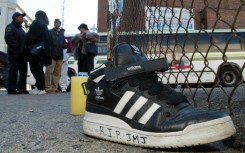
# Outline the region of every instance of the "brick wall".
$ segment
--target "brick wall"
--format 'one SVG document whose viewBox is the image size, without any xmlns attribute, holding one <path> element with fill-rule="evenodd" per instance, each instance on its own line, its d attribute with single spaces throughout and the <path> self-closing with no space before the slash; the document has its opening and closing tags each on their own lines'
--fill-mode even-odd
<svg viewBox="0 0 245 153">
<path fill-rule="evenodd" d="M 107 30 L 107 18 L 108 4 L 108 0 L 98 0 L 98 32 L 106 32 Z"/>
<path fill-rule="evenodd" d="M 208 29 L 214 29 L 212 28 L 222 29 L 231 28 L 231 27 L 234 23 L 234 28 L 238 29 L 239 28 L 245 28 L 245 21 L 242 16 L 243 15 L 245 14 L 245 11 L 240 11 L 239 14 L 237 10 L 220 10 L 218 14 L 218 15 L 211 10 L 207 10 L 207 25 Z M 237 18 L 236 16 L 237 14 Z"/>
</svg>

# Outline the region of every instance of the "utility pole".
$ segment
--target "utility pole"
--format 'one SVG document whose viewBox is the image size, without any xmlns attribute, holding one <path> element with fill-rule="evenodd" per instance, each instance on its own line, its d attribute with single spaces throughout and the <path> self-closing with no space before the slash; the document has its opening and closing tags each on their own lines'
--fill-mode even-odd
<svg viewBox="0 0 245 153">
<path fill-rule="evenodd" d="M 65 20 L 64 22 L 65 14 L 65 0 L 63 0 L 62 11 L 62 22 L 61 26 L 63 29 L 64 25 Z"/>
</svg>

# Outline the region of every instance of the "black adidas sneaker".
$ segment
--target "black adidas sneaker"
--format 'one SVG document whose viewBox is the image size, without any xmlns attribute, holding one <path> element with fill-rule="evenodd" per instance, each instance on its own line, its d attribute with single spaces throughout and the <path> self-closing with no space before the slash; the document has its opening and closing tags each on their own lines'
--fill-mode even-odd
<svg viewBox="0 0 245 153">
<path fill-rule="evenodd" d="M 166 59 L 148 60 L 142 52 L 136 47 L 126 43 L 122 43 L 113 48 L 113 62 L 105 67 L 96 70 L 90 74 L 86 84 L 86 88 L 88 93 L 87 97 L 86 110 L 83 122 L 83 129 L 85 134 L 96 137 L 117 142 L 138 146 L 147 147 L 170 148 L 193 146 L 212 142 L 224 139 L 233 135 L 236 131 L 230 116 L 222 112 L 205 110 L 192 107 L 185 96 L 180 93 L 175 91 L 159 82 L 156 71 L 164 71 L 168 69 L 168 65 Z"/>
</svg>

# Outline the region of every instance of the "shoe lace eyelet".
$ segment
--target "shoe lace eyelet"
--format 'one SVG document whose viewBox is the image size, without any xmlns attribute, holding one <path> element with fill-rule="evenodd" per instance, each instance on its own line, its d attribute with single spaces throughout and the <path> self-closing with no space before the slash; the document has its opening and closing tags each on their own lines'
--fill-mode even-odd
<svg viewBox="0 0 245 153">
<path fill-rule="evenodd" d="M 139 86 L 138 89 L 138 90 L 143 91 L 145 90 L 141 89 L 143 88 Z"/>
</svg>

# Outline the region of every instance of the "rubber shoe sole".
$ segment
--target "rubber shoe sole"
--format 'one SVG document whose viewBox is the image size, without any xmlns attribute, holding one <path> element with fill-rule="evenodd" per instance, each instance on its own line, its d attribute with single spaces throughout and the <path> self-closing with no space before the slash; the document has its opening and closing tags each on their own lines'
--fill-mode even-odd
<svg viewBox="0 0 245 153">
<path fill-rule="evenodd" d="M 45 95 L 46 93 L 46 91 L 44 90 L 35 90 L 33 91 L 29 94 L 36 95 Z"/>
<path fill-rule="evenodd" d="M 233 135 L 236 131 L 236 130 L 230 116 L 225 117 L 200 123 L 193 124 L 186 127 L 183 131 L 173 132 L 156 133 L 152 132 L 146 132 L 131 128 L 128 124 L 121 120 L 117 118 L 111 116 L 86 112 L 83 121 L 83 130 L 85 134 L 95 137 L 103 139 L 120 143 L 126 144 L 143 147 L 158 148 L 174 148 L 194 146 L 213 142 L 227 138 Z"/>
</svg>

